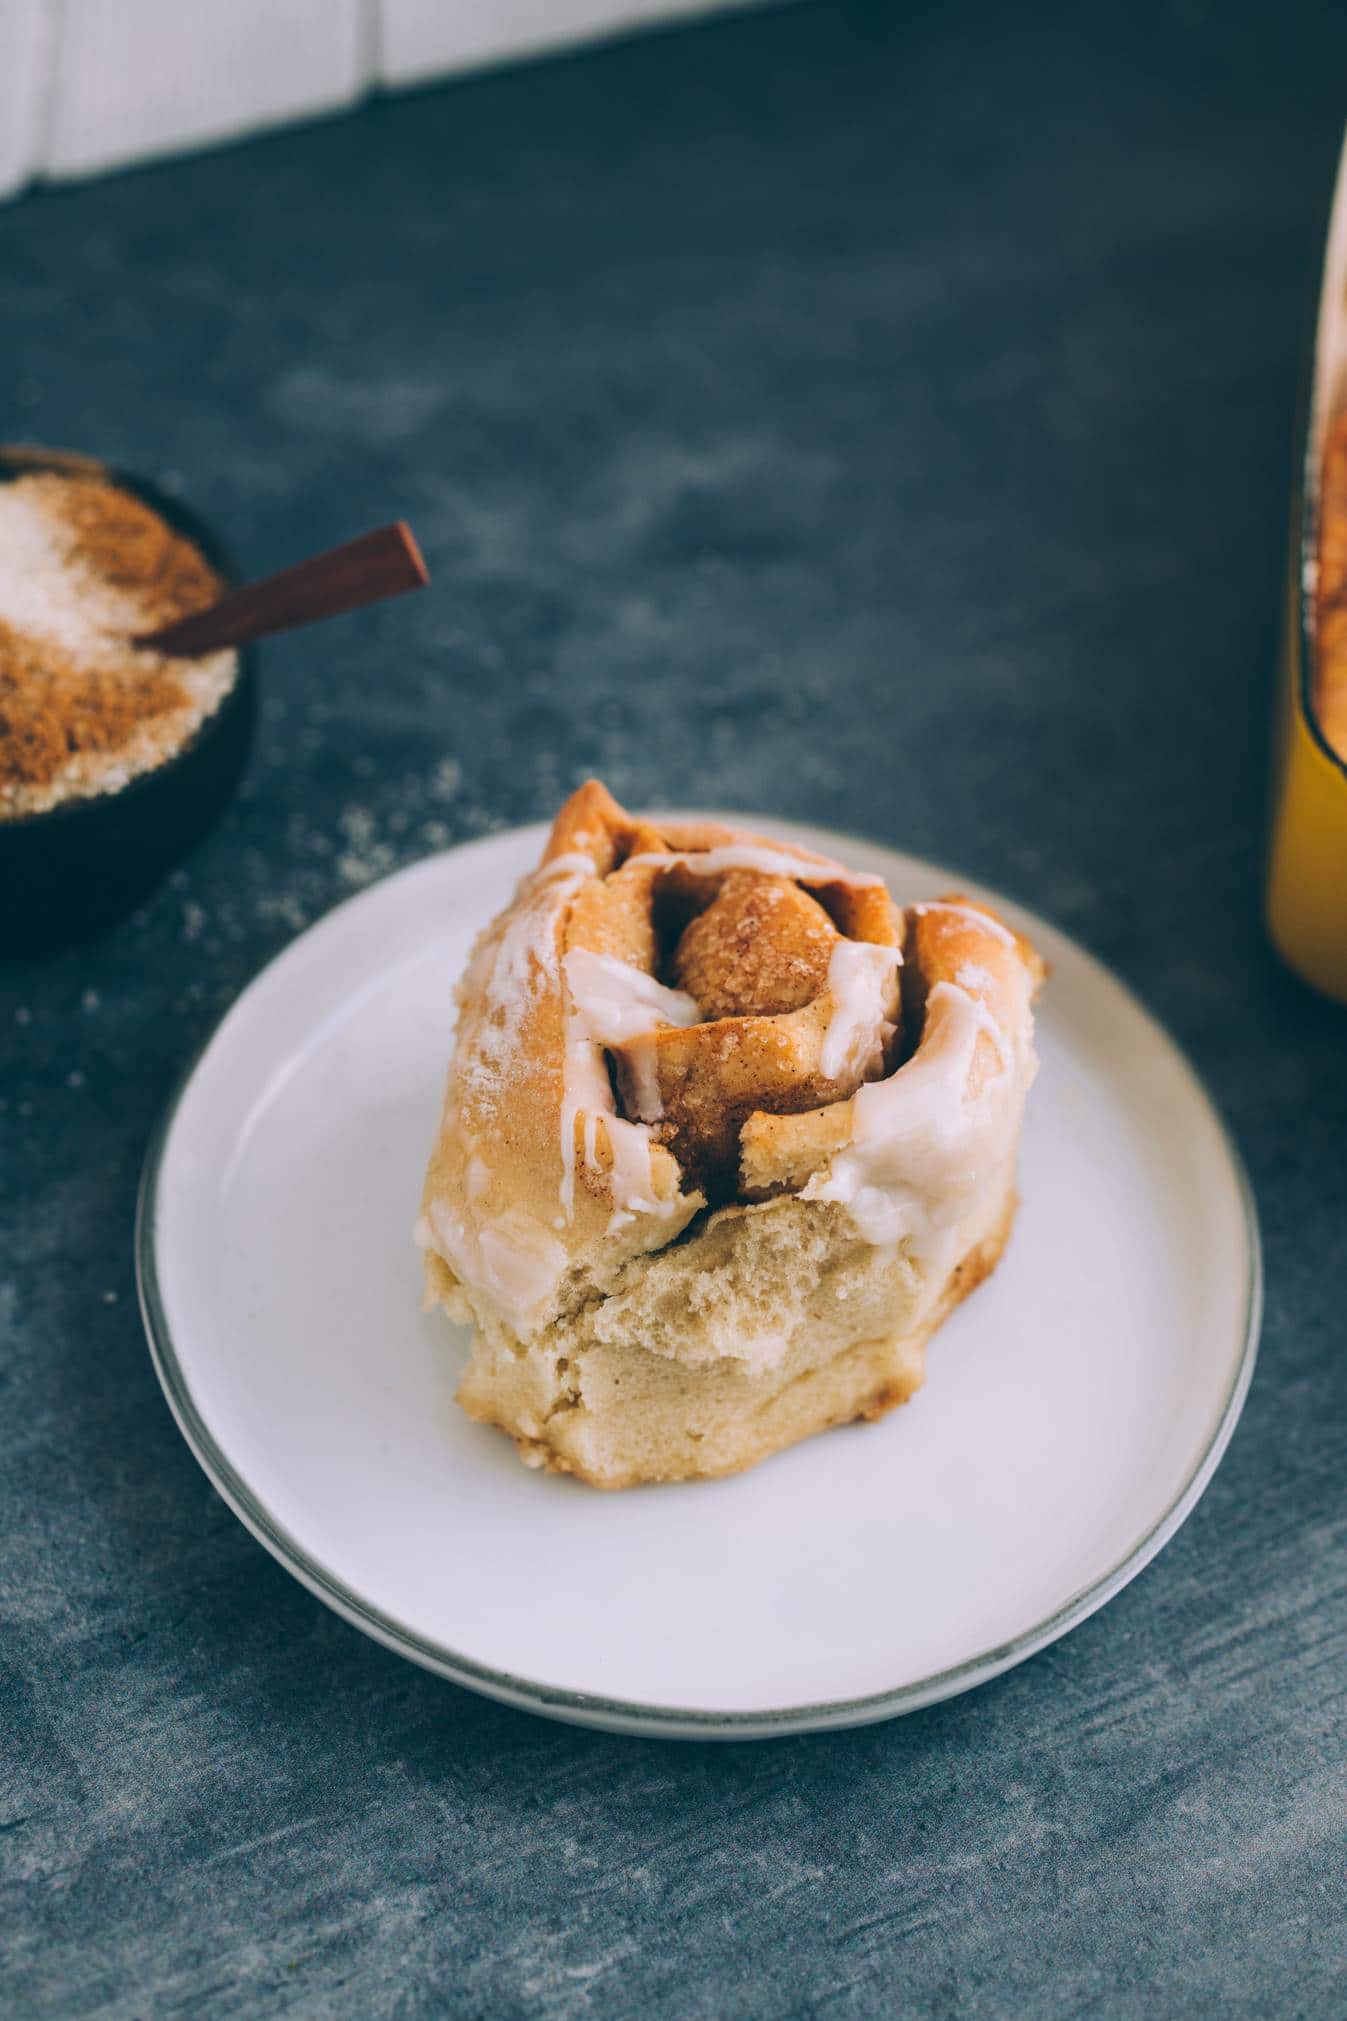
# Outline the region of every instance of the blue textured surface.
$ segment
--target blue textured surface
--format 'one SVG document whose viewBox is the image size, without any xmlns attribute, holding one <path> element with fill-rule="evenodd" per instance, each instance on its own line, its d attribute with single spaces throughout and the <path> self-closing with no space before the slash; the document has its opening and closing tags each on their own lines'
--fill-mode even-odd
<svg viewBox="0 0 1347 2021">
<path fill-rule="evenodd" d="M 1014 20 L 999 10 L 788 9 L 375 106 L 349 119 L 0 211 L 0 369 L 12 435 L 90 449 L 178 484 L 257 572 L 400 512 L 414 522 L 436 577 L 432 593 L 271 648 L 263 742 L 243 799 L 146 911 L 95 948 L 0 977 L 0 1730 L 0 2009 L 12 2016 L 747 2016 L 1339 2016 L 1347 1967 L 1347 1510 L 1344 1503 L 1347 1015 L 1303 993 L 1267 955 L 1257 916 L 1266 751 L 1298 369 L 1343 108 L 1347 15 L 1321 6 L 1245 12 L 1194 5 Z M 1197 1515 L 1142 1579 L 1065 1642 L 970 1698 L 858 1733 L 716 1749 L 588 1736 L 489 1705 L 415 1671 L 328 1615 L 253 1544 L 199 1475 L 156 1390 L 134 1306 L 129 1239 L 140 1153 L 173 1078 L 223 1007 L 294 931 L 370 878 L 442 844 L 544 813 L 591 768 L 631 802 L 731 804 L 857 829 L 984 877 L 1050 915 L 1113 963 L 1186 1044 L 1230 1117 L 1260 1195 L 1270 1272 L 1264 1355 L 1240 1432 Z"/>
</svg>

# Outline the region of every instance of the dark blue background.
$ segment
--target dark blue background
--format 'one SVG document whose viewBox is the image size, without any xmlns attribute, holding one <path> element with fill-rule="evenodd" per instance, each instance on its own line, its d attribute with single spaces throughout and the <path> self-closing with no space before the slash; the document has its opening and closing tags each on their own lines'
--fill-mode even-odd
<svg viewBox="0 0 1347 2021">
<path fill-rule="evenodd" d="M 1314 1000 L 1274 966 L 1257 920 L 1268 711 L 1281 591 L 1297 377 L 1347 91 L 1347 12 L 1319 5 L 1236 10 L 1193 0 L 1160 9 L 787 8 L 370 106 L 353 118 L 22 202 L 0 212 L 0 378 L 9 435 L 89 449 L 179 485 L 257 573 L 397 513 L 413 520 L 436 578 L 432 592 L 271 648 L 262 741 L 245 793 L 222 827 L 142 913 L 101 945 L 0 981 L 0 1477 L 2 2004 L 13 2015 L 693 2016 L 1340 2015 L 1345 1964 L 1347 1013 Z M 328 1615 L 253 1544 L 197 1472 L 156 1390 L 135 1310 L 129 1241 L 139 1158 L 172 1079 L 232 996 L 296 930 L 371 877 L 443 844 L 543 814 L 590 769 L 629 801 L 736 805 L 860 829 L 1004 887 L 1098 950 L 1178 1033 L 1229 1115 L 1259 1192 L 1270 1274 L 1264 1353 L 1242 1427 L 1206 1500 L 1160 1562 L 1069 1640 L 972 1697 L 859 1733 L 717 1749 L 589 1736 L 496 1708 L 415 1671 Z"/>
</svg>

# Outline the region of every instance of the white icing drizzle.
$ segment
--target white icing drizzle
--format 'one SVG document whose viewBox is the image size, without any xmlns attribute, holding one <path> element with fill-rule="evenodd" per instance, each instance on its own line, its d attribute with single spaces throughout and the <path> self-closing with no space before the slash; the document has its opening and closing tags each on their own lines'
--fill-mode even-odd
<svg viewBox="0 0 1347 2021">
<path fill-rule="evenodd" d="M 907 1241 L 915 1258 L 936 1267 L 949 1267 L 961 1226 L 988 1186 L 1001 1183 L 1008 1149 L 1013 1144 L 1035 1063 L 1026 1022 L 1019 1038 L 1011 1040 L 982 1003 L 954 983 L 940 982 L 930 992 L 922 1041 L 914 1057 L 887 1080 L 865 1083 L 853 1097 L 853 1141 L 805 1189 L 804 1198 L 836 1201 L 847 1206 L 863 1237 L 879 1247 Z M 968 1095 L 968 1082 L 979 1037 L 985 1032 L 996 1044 L 1000 1067 L 975 1097 Z"/>
<path fill-rule="evenodd" d="M 676 1201 L 659 1202 L 655 1197 L 651 1160 L 651 1137 L 646 1126 L 609 1115 L 605 1120 L 612 1157 L 609 1177 L 614 1203 L 614 1209 L 607 1232 L 612 1233 L 632 1222 L 641 1214 L 651 1214 L 666 1218 L 676 1211 Z"/>
<path fill-rule="evenodd" d="M 956 902 L 938 901 L 929 901 L 914 905 L 912 911 L 921 917 L 932 912 L 950 913 L 965 917 L 1011 948 L 1018 948 L 1015 935 L 1000 921 L 989 914 L 973 906 Z"/>
<path fill-rule="evenodd" d="M 446 1259 L 460 1280 L 497 1308 L 520 1331 L 525 1331 L 536 1312 L 553 1296 L 567 1263 L 567 1253 L 559 1240 L 525 1212 L 510 1208 L 484 1226 L 471 1226 L 453 1213 L 442 1199 L 429 1203 L 428 1214 L 434 1248 Z"/>
<path fill-rule="evenodd" d="M 594 859 L 587 853 L 578 850 L 563 853 L 543 864 L 525 879 L 526 883 L 550 879 L 558 875 L 588 877 L 597 874 Z"/>
<path fill-rule="evenodd" d="M 658 1054 L 654 1034 L 646 1033 L 631 1039 L 622 1049 L 628 1076 L 629 1092 L 638 1118 L 643 1124 L 659 1123 L 664 1113 L 658 1075 Z"/>
<path fill-rule="evenodd" d="M 668 988 L 642 970 L 615 957 L 574 948 L 564 958 L 565 977 L 574 1005 L 584 1018 L 588 1035 L 605 1046 L 621 1045 L 659 1025 L 687 1027 L 700 1022 L 701 1012 L 695 999 L 687 993 Z"/>
<path fill-rule="evenodd" d="M 701 1014 L 696 999 L 684 992 L 669 989 L 641 970 L 614 957 L 579 949 L 569 952 L 564 963 L 567 986 L 587 1037 L 603 1046 L 621 1047 L 630 1074 L 637 1115 L 643 1123 L 657 1122 L 662 1116 L 653 1033 L 659 1025 L 685 1027 L 699 1023 Z M 585 1113 L 586 1162 L 593 1166 L 592 1112 Z"/>
<path fill-rule="evenodd" d="M 764 845 L 731 844 L 700 851 L 645 852 L 629 858 L 623 868 L 648 867 L 667 870 L 679 865 L 697 876 L 717 876 L 736 869 L 748 869 L 789 878 L 804 885 L 843 885 L 856 889 L 881 887 L 883 880 L 877 876 L 850 871 L 844 866 L 826 859 L 816 861 Z"/>
<path fill-rule="evenodd" d="M 956 971 L 954 979 L 959 986 L 974 994 L 990 993 L 995 987 L 994 980 L 987 968 L 972 962 L 963 962 Z"/>
<path fill-rule="evenodd" d="M 640 1212 L 671 1216 L 678 1200 L 656 1201 L 653 1179 L 649 1122 L 658 1119 L 660 1107 L 651 1049 L 638 1043 L 660 1025 L 690 1026 L 700 1020 L 700 1009 L 691 995 L 668 989 L 643 971 L 614 957 L 575 948 L 566 955 L 563 966 L 568 997 L 561 1115 L 562 1205 L 568 1219 L 574 1210 L 576 1121 L 582 1117 L 582 1152 L 587 1169 L 597 1169 L 598 1121 L 602 1116 L 613 1162 L 608 1174 L 614 1205 L 610 1233 L 631 1222 Z M 641 1122 L 618 1116 L 603 1052 L 604 1046 L 621 1046 L 632 1065 Z"/>
<path fill-rule="evenodd" d="M 484 1003 L 472 1031 L 472 1044 L 459 1070 L 481 1092 L 504 1084 L 519 1053 L 521 1024 L 538 991 L 539 979 L 558 979 L 557 917 L 586 879 L 595 873 L 589 857 L 573 852 L 544 865 L 521 881 L 499 937 L 491 937 L 480 947 L 462 986 L 467 999 L 480 992 Z"/>
<path fill-rule="evenodd" d="M 560 1142 L 562 1170 L 559 1198 L 567 1221 L 574 1211 L 575 1153 L 575 1128 L 577 1119 L 583 1117 L 583 1157 L 588 1170 L 597 1168 L 597 1128 L 600 1115 L 617 1121 L 614 1101 L 601 1047 L 587 1037 L 581 1016 L 570 1008 L 566 1013 L 563 1068 L 563 1095 L 560 1118 Z"/>
<path fill-rule="evenodd" d="M 826 981 L 834 1004 L 820 1054 L 820 1071 L 830 1079 L 863 1077 L 876 1071 L 882 1062 L 884 1041 L 893 1031 L 888 1012 L 892 981 L 903 957 L 896 947 L 842 939 L 833 947 Z"/>
</svg>

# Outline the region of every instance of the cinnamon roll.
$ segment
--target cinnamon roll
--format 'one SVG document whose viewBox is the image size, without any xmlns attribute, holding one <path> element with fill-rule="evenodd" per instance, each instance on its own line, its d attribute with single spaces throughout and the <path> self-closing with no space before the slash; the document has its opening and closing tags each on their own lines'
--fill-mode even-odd
<svg viewBox="0 0 1347 2021">
<path fill-rule="evenodd" d="M 560 809 L 540 865 L 478 942 L 460 987 L 457 1039 L 418 1225 L 430 1297 L 476 1330 L 458 1400 L 469 1414 L 510 1434 L 525 1461 L 608 1487 L 731 1473 L 825 1427 L 885 1413 L 921 1385 L 926 1341 L 945 1316 L 995 1265 L 1010 1231 L 1023 1103 L 1035 1070 L 1031 1004 L 1043 970 L 1034 949 L 984 907 L 958 896 L 897 911 L 882 882 L 807 851 L 711 823 L 652 823 L 627 813 L 593 781 Z"/>
</svg>

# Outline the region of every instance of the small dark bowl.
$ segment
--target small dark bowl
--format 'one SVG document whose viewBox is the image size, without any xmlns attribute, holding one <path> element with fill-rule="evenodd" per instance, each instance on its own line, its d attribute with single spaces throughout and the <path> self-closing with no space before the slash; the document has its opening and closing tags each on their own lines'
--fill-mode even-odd
<svg viewBox="0 0 1347 2021">
<path fill-rule="evenodd" d="M 0 960 L 45 953 L 105 930 L 141 902 L 217 820 L 237 788 L 251 746 L 256 710 L 256 649 L 240 650 L 236 680 L 217 708 L 173 756 L 112 792 L 67 801 L 48 811 L 0 821 Z M 213 532 L 184 507 L 141 478 L 80 455 L 25 446 L 0 447 L 0 484 L 39 470 L 104 479 L 137 497 L 192 543 L 228 584 L 239 581 L 237 568 Z"/>
</svg>

